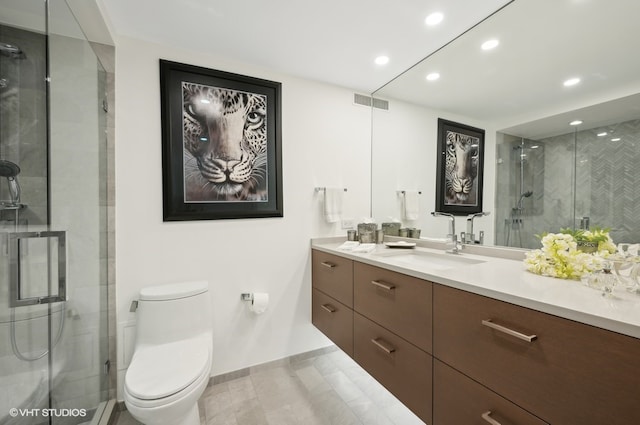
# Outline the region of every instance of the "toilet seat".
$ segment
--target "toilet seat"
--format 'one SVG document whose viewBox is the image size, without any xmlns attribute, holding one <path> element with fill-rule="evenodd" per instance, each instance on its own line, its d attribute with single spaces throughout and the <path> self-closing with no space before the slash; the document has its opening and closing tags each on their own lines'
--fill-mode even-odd
<svg viewBox="0 0 640 425">
<path fill-rule="evenodd" d="M 154 346 L 138 347 L 129 366 L 125 379 L 125 391 L 132 397 L 146 405 L 151 405 L 155 401 L 162 403 L 169 402 L 168 398 L 179 393 L 196 382 L 203 376 L 208 379 L 211 366 L 211 355 L 210 338 L 200 337 Z"/>
</svg>

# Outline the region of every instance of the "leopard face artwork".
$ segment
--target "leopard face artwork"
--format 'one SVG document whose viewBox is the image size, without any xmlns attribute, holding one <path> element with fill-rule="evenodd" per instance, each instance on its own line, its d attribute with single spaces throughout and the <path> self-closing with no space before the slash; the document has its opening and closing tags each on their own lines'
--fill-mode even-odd
<svg viewBox="0 0 640 425">
<path fill-rule="evenodd" d="M 451 131 L 446 131 L 446 138 L 445 182 L 445 205 L 474 205 L 477 203 L 475 187 L 478 173 L 479 138 Z"/>
<path fill-rule="evenodd" d="M 267 96 L 253 93 L 186 82 L 182 82 L 183 108 L 182 114 L 183 130 L 184 203 L 209 202 L 264 202 L 268 201 L 267 176 Z"/>
</svg>

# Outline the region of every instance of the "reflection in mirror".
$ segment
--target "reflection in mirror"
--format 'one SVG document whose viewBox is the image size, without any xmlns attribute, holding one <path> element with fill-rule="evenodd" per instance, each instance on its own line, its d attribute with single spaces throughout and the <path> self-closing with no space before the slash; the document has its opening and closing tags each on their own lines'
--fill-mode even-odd
<svg viewBox="0 0 640 425">
<path fill-rule="evenodd" d="M 577 124 L 574 130 L 567 129 L 564 134 L 536 135 L 516 127 L 497 134 L 496 196 L 495 204 L 498 224 L 504 222 L 504 226 L 496 225 L 496 244 L 527 248 L 538 248 L 540 243 L 536 235 L 546 231 L 555 232 L 565 227 L 587 228 L 592 227 L 611 228 L 611 236 L 616 243 L 631 243 L 640 241 L 640 207 L 638 192 L 640 185 L 640 173 L 636 170 L 640 159 L 640 118 L 618 122 L 610 122 L 583 129 Z M 614 106 L 610 102 L 610 111 Z"/>
<path fill-rule="evenodd" d="M 475 231 L 485 231 L 485 244 L 530 248 L 540 246 L 536 234 L 559 231 L 561 227 L 599 226 L 612 228 L 611 235 L 616 242 L 640 242 L 639 163 L 640 137 L 640 56 L 631 54 L 640 33 L 635 17 L 640 16 L 640 2 L 633 0 L 610 2 L 587 0 L 516 0 L 477 26 L 373 93 L 374 97 L 389 100 L 389 111 L 373 109 L 372 146 L 372 215 L 379 222 L 401 219 L 404 226 L 421 228 L 423 238 L 445 238 L 448 223 L 429 216 L 435 209 L 437 119 L 442 118 L 486 130 L 483 207 L 493 214 L 475 220 Z M 402 200 L 396 193 L 403 190 L 421 190 L 418 219 L 410 221 L 402 219 Z M 498 47 L 488 51 L 479 48 L 483 41 L 499 39 Z M 458 216 L 456 229 L 465 229 L 465 216 Z M 439 80 L 429 81 L 425 76 L 434 72 L 441 74 Z M 572 86 L 563 85 L 569 78 L 579 78 L 579 83 Z M 582 120 L 581 125 L 569 126 L 573 120 Z"/>
</svg>

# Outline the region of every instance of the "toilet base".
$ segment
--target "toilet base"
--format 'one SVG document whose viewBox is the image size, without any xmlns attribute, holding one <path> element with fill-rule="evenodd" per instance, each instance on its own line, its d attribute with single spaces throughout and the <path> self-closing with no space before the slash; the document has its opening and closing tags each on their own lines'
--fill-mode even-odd
<svg viewBox="0 0 640 425">
<path fill-rule="evenodd" d="M 189 412 L 184 419 L 179 425 L 200 425 L 200 419 L 198 405 L 196 404 L 191 408 Z"/>
<path fill-rule="evenodd" d="M 170 423 L 166 422 L 166 418 L 161 418 L 158 424 L 161 425 L 200 425 L 200 419 L 198 406 L 196 403 L 183 418 L 178 422 L 172 422 Z M 157 425 L 154 421 L 148 422 L 150 421 L 144 422 L 144 418 L 140 418 L 135 415 L 130 411 L 131 416 L 135 418 L 138 421 L 145 425 Z"/>
</svg>

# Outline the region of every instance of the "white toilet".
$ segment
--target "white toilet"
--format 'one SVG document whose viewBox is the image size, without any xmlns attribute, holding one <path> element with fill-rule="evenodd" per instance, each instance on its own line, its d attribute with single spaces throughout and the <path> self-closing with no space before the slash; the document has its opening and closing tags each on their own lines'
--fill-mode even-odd
<svg viewBox="0 0 640 425">
<path fill-rule="evenodd" d="M 196 425 L 200 424 L 197 403 L 208 383 L 212 362 L 212 332 L 210 296 L 207 281 L 197 281 L 171 284 L 142 288 L 138 302 L 136 340 L 133 356 L 125 376 L 124 389 L 124 399 L 127 409 L 134 418 L 147 425 Z"/>
</svg>

